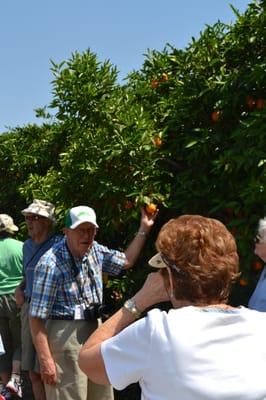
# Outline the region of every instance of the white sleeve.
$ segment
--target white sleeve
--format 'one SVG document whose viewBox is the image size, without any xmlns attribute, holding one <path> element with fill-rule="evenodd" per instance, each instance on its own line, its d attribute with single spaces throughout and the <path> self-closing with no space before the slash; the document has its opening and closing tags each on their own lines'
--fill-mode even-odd
<svg viewBox="0 0 266 400">
<path fill-rule="evenodd" d="M 150 350 L 152 329 L 150 329 L 150 322 L 148 316 L 137 321 L 125 329 L 117 335 L 103 342 L 101 346 L 101 351 L 104 362 L 107 375 L 111 384 L 116 390 L 121 390 L 130 384 L 137 382 L 142 379 L 143 373 L 146 369 L 150 358 L 149 356 Z"/>
<path fill-rule="evenodd" d="M 1 355 L 5 354 L 5 350 L 3 344 L 1 334 L 0 337 L 0 355 Z"/>
</svg>

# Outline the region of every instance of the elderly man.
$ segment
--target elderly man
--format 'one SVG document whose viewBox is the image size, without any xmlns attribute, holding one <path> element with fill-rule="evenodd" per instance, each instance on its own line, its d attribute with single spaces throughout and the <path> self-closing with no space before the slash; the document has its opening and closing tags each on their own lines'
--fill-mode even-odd
<svg viewBox="0 0 266 400">
<path fill-rule="evenodd" d="M 21 357 L 21 340 L 20 336 L 21 332 L 20 315 L 19 310 L 16 305 L 14 294 L 16 287 L 22 278 L 22 250 L 23 242 L 17 240 L 12 237 L 19 229 L 14 223 L 12 218 L 6 214 L 0 214 L 0 336 L 2 339 L 6 354 L 0 355 L 0 376 L 2 383 L 0 383 L 0 395 L 7 399 L 11 399 L 11 395 L 9 391 L 16 393 L 20 397 L 22 396 L 20 375 Z"/>
<path fill-rule="evenodd" d="M 55 245 L 45 254 L 37 265 L 30 309 L 32 335 L 38 353 L 42 378 L 45 385 L 46 395 L 49 400 L 88 400 L 105 400 L 113 398 L 112 387 L 96 385 L 88 381 L 86 376 L 80 370 L 77 364 L 78 353 L 82 345 L 97 327 L 99 314 L 99 307 L 102 301 L 102 272 L 117 276 L 123 268 L 130 268 L 136 260 L 145 242 L 146 237 L 153 225 L 157 214 L 149 215 L 143 210 L 139 230 L 133 240 L 124 253 L 110 249 L 99 244 L 94 240 L 98 227 L 94 210 L 86 206 L 80 206 L 70 209 L 66 216 L 64 232 L 65 236 L 62 241 Z"/>
<path fill-rule="evenodd" d="M 255 289 L 251 296 L 249 300 L 248 307 L 255 310 L 265 312 L 266 310 L 266 265 L 265 265 L 261 273 Z M 255 246 L 254 253 L 266 264 L 266 216 L 265 218 L 259 220 L 259 224 L 257 234 L 255 238 Z"/>
<path fill-rule="evenodd" d="M 35 199 L 26 209 L 22 210 L 22 214 L 24 215 L 30 239 L 25 241 L 23 248 L 23 268 L 24 278 L 16 290 L 16 301 L 18 306 L 22 307 L 22 369 L 29 372 L 29 376 L 32 384 L 32 388 L 35 400 L 45 400 L 45 393 L 39 370 L 35 349 L 32 341 L 29 324 L 29 304 L 31 299 L 34 275 L 35 268 L 41 256 L 55 243 L 61 239 L 62 236 L 53 234 L 53 226 L 55 222 L 55 208 L 52 203 L 42 200 Z"/>
</svg>

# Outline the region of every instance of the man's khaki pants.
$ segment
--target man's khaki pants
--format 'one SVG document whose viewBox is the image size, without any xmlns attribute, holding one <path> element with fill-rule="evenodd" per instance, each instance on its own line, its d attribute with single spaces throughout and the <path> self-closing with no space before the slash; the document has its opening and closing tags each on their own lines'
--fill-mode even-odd
<svg viewBox="0 0 266 400">
<path fill-rule="evenodd" d="M 77 361 L 79 352 L 82 346 L 90 335 L 97 327 L 97 322 L 58 320 L 48 320 L 46 326 L 50 348 L 57 367 L 58 381 L 57 385 L 45 385 L 46 398 L 49 400 L 113 400 L 113 390 L 111 386 L 107 386 L 97 385 L 90 381 L 83 372 L 79 369 Z"/>
</svg>

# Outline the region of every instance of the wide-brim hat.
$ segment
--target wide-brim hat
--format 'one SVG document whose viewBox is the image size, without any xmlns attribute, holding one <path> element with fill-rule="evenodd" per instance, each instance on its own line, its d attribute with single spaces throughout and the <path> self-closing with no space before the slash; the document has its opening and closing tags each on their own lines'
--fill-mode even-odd
<svg viewBox="0 0 266 400">
<path fill-rule="evenodd" d="M 6 232 L 13 233 L 18 231 L 19 229 L 14 223 L 12 217 L 6 214 L 0 214 L 0 232 Z"/>
<path fill-rule="evenodd" d="M 161 269 L 165 268 L 169 268 L 179 273 L 179 275 L 184 275 L 184 270 L 178 266 L 171 260 L 166 256 L 161 253 L 157 253 L 148 261 L 149 265 L 155 268 Z M 194 265 L 195 270 L 196 268 L 201 268 L 199 265 Z"/>
<path fill-rule="evenodd" d="M 167 268 L 168 266 L 164 261 L 162 258 L 162 257 L 161 253 L 157 253 L 151 258 L 150 259 L 148 262 L 149 265 L 155 268 L 159 268 L 159 269 L 163 268 Z"/>
<path fill-rule="evenodd" d="M 74 229 L 80 225 L 81 224 L 87 222 L 93 224 L 98 229 L 98 225 L 96 221 L 96 215 L 95 211 L 91 208 L 87 206 L 78 206 L 72 208 L 67 212 L 65 220 L 65 227 L 72 229 Z"/>
<path fill-rule="evenodd" d="M 25 215 L 29 214 L 29 213 L 38 215 L 49 219 L 54 222 L 55 222 L 55 217 L 54 213 L 55 211 L 55 207 L 52 203 L 42 200 L 34 199 L 33 201 L 26 209 L 22 210 L 22 214 Z"/>
</svg>

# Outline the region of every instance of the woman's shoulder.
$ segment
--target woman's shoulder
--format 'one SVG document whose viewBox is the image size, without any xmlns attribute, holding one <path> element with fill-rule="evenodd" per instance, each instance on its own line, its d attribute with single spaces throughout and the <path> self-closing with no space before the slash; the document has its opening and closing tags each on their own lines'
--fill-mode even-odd
<svg viewBox="0 0 266 400">
<path fill-rule="evenodd" d="M 168 311 L 159 309 L 160 308 L 155 308 L 149 311 L 148 310 L 147 316 L 151 319 L 165 319 L 173 317 L 176 318 L 183 317 L 185 313 L 186 314 L 193 314 L 193 313 L 197 314 L 198 312 L 198 308 L 193 306 L 184 306 L 186 307 L 175 308 L 177 309 L 171 308 Z"/>
<path fill-rule="evenodd" d="M 196 307 L 186 306 L 188 307 L 184 307 L 176 309 L 171 309 L 167 311 L 159 309 L 160 308 L 155 308 L 147 312 L 147 322 L 150 327 L 156 329 L 160 327 L 164 329 L 166 325 L 173 324 L 171 323 L 177 324 L 182 321 L 183 323 L 185 320 L 189 320 L 192 318 L 192 314 L 197 314 L 197 312 Z"/>
</svg>

